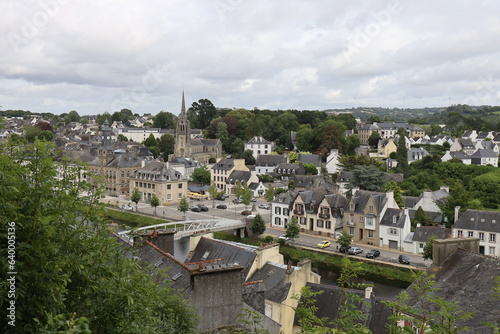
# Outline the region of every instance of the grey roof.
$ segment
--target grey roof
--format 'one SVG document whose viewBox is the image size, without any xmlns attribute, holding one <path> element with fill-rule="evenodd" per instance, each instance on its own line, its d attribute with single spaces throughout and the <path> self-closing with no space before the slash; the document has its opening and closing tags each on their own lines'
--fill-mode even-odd
<svg viewBox="0 0 500 334">
<path fill-rule="evenodd" d="M 226 184 L 227 183 L 230 184 L 235 184 L 236 180 L 240 180 L 241 183 L 241 181 L 246 182 L 249 180 L 251 176 L 251 172 L 249 171 L 243 171 L 235 170 L 231 172 L 232 173 L 228 176 Z"/>
<path fill-rule="evenodd" d="M 142 163 L 142 158 L 135 157 L 134 155 L 129 155 L 127 158 L 127 154 L 118 154 L 109 161 L 106 163 L 106 167 L 115 167 L 126 168 L 137 167 L 141 167 Z"/>
<path fill-rule="evenodd" d="M 170 161 L 171 163 L 176 164 L 183 164 L 186 168 L 195 167 L 197 166 L 197 162 L 188 158 L 180 157 L 176 157 Z"/>
<path fill-rule="evenodd" d="M 231 170 L 233 167 L 234 169 L 234 159 L 224 158 L 218 162 L 213 165 L 211 169 L 216 170 Z"/>
<path fill-rule="evenodd" d="M 430 236 L 435 236 L 439 239 L 443 239 L 448 238 L 451 236 L 451 229 L 443 227 L 425 226 L 418 226 L 420 227 L 416 227 L 413 236 L 413 241 L 425 242 L 429 241 Z"/>
<path fill-rule="evenodd" d="M 264 266 L 255 272 L 247 281 L 249 282 L 260 281 L 260 280 L 264 281 L 265 291 L 264 295 L 266 299 L 270 300 L 277 303 L 282 303 L 287 297 L 291 286 L 291 282 L 286 282 L 286 272 L 287 268 L 286 265 L 281 265 L 267 262 Z"/>
<path fill-rule="evenodd" d="M 411 148 L 407 151 L 408 161 L 413 162 L 411 161 L 419 160 L 416 158 L 421 156 L 424 157 L 430 155 L 430 153 L 426 150 L 424 148 L 420 147 L 421 148 Z"/>
<path fill-rule="evenodd" d="M 275 199 L 271 202 L 275 203 L 282 204 L 289 204 L 295 199 L 297 195 L 297 191 L 291 190 L 288 191 L 284 193 L 282 193 L 275 197 Z"/>
<path fill-rule="evenodd" d="M 404 207 L 409 208 L 413 208 L 419 200 L 419 197 L 407 196 L 403 196 L 404 206 Z"/>
<path fill-rule="evenodd" d="M 321 167 L 322 159 L 322 158 L 321 154 L 316 155 L 314 154 L 300 154 L 299 152 L 298 158 L 298 162 L 301 163 L 306 163 L 315 165 L 317 167 Z"/>
<path fill-rule="evenodd" d="M 238 243 L 218 240 L 202 237 L 190 257 L 186 262 L 198 262 L 210 260 L 220 259 L 223 264 L 230 266 L 237 264 L 244 266 L 243 277 L 246 277 L 256 256 L 256 252 L 255 251 L 257 247 Z"/>
<path fill-rule="evenodd" d="M 385 177 L 387 181 L 392 181 L 390 180 L 397 182 L 397 183 L 401 183 L 403 181 L 404 177 L 403 173 L 385 173 Z"/>
<path fill-rule="evenodd" d="M 429 272 L 435 275 L 434 296 L 443 298 L 446 301 L 454 303 L 456 302 L 459 310 L 475 313 L 470 319 L 462 320 L 457 320 L 457 326 L 468 326 L 469 330 L 462 331 L 459 333 L 492 333 L 492 329 L 483 324 L 487 322 L 498 324 L 500 323 L 500 299 L 493 293 L 496 281 L 494 277 L 498 277 L 500 272 L 500 259 L 473 253 L 460 249 L 448 257 L 440 266 L 430 269 Z M 407 290 L 410 297 L 411 297 L 407 304 L 418 311 L 421 305 L 415 297 L 414 282 Z"/>
<path fill-rule="evenodd" d="M 287 161 L 287 157 L 280 155 L 258 155 L 256 161 L 256 166 L 276 166 L 280 163 L 286 163 Z"/>
<path fill-rule="evenodd" d="M 445 220 L 445 216 L 440 212 L 436 212 L 424 211 L 425 215 L 431 219 L 432 223 L 440 224 L 441 223 Z M 413 219 L 417 210 L 418 209 L 408 209 L 409 213 L 410 219 Z"/>
<path fill-rule="evenodd" d="M 496 153 L 491 149 L 480 149 L 471 155 L 471 158 L 498 158 L 498 154 Z"/>
<path fill-rule="evenodd" d="M 380 212 L 387 199 L 386 193 L 377 192 L 361 190 L 357 190 L 355 194 L 351 199 L 355 206 L 354 212 L 358 212 L 363 213 L 365 210 L 366 205 L 370 197 L 373 197 L 376 206 L 377 212 Z M 348 208 L 347 207 L 345 211 L 353 211 Z"/>
<path fill-rule="evenodd" d="M 346 171 L 340 171 L 340 172 L 337 177 L 336 182 L 349 182 L 352 178 L 353 180 L 354 175 L 352 172 Z"/>
<path fill-rule="evenodd" d="M 248 144 L 271 144 L 273 143 L 269 141 L 260 136 L 254 136 L 254 137 L 250 139 L 247 143 Z"/>
<path fill-rule="evenodd" d="M 405 218 L 404 210 L 400 209 L 398 209 L 388 208 L 385 212 L 383 217 L 382 217 L 380 221 L 380 225 L 387 226 L 388 226 L 399 228 L 404 228 Z"/>
<path fill-rule="evenodd" d="M 462 138 L 457 138 L 458 142 L 462 148 L 467 149 L 474 149 L 475 147 L 471 140 Z"/>
<path fill-rule="evenodd" d="M 449 153 L 452 158 L 455 158 L 463 160 L 464 159 L 470 159 L 471 157 L 462 151 L 450 151 Z"/>
<path fill-rule="evenodd" d="M 388 317 L 392 314 L 391 310 L 382 302 L 390 299 L 376 297 L 373 293 L 370 299 L 365 299 L 364 290 L 345 289 L 347 295 L 356 295 L 364 301 L 362 304 L 354 302 L 357 308 L 362 310 L 365 315 L 366 313 L 366 318 L 363 322 L 373 334 L 384 334 L 389 333 L 386 327 L 388 321 Z M 306 286 L 314 293 L 322 292 L 315 296 L 314 306 L 316 307 L 315 316 L 328 319 L 328 323 L 335 319 L 339 316 L 340 303 L 342 299 L 343 289 L 337 286 L 317 284 L 308 282 Z M 299 325 L 297 316 L 294 320 L 295 325 Z M 301 298 L 298 307 L 302 305 L 303 301 Z M 333 325 L 327 325 L 331 327 Z"/>
<path fill-rule="evenodd" d="M 500 233 L 500 212 L 495 211 L 477 210 L 473 210 L 469 209 L 462 213 L 458 219 L 451 228 L 458 229 L 464 229 L 480 231 L 486 231 L 491 232 Z"/>
<path fill-rule="evenodd" d="M 172 168 L 168 168 L 166 163 L 157 161 L 151 161 L 146 165 L 138 171 L 134 177 L 139 177 L 137 178 L 143 177 L 148 179 L 152 178 L 157 181 L 176 180 L 182 179 L 183 175 L 174 169 Z"/>
</svg>

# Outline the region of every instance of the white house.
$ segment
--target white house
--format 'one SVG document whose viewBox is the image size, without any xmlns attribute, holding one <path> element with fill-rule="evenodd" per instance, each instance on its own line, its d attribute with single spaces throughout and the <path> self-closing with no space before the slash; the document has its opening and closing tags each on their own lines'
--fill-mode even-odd
<svg viewBox="0 0 500 334">
<path fill-rule="evenodd" d="M 403 250 L 405 249 L 404 242 L 411 231 L 411 224 L 408 209 L 402 209 L 388 208 L 380 220 L 379 227 L 379 247 Z"/>
<path fill-rule="evenodd" d="M 274 200 L 271 204 L 271 226 L 276 227 L 287 228 L 290 217 L 290 213 L 289 210 L 291 201 L 292 201 L 296 194 L 296 192 L 292 191 L 287 191 L 289 192 L 279 194 Z"/>
<path fill-rule="evenodd" d="M 257 175 L 262 175 L 272 173 L 276 169 L 278 165 L 283 163 L 287 163 L 287 156 L 277 155 L 262 154 L 257 156 L 255 166 L 255 170 Z"/>
<path fill-rule="evenodd" d="M 254 137 L 250 139 L 247 143 L 244 144 L 244 150 L 251 150 L 255 159 L 258 155 L 263 154 L 269 154 L 274 150 L 275 144 L 274 142 L 268 141 L 262 137 L 260 136 L 254 136 Z"/>
<path fill-rule="evenodd" d="M 325 166 L 328 172 L 328 174 L 334 174 L 340 172 L 341 168 L 339 163 L 340 155 L 338 149 L 332 149 L 326 159 L 326 166 Z"/>
<path fill-rule="evenodd" d="M 450 160 L 454 158 L 460 159 L 465 165 L 470 165 L 471 163 L 471 156 L 464 153 L 465 152 L 459 151 L 446 151 L 446 153 L 441 157 L 441 161 L 445 162 Z"/>
<path fill-rule="evenodd" d="M 497 167 L 498 165 L 498 154 L 493 151 L 495 150 L 487 149 L 480 149 L 471 155 L 471 163 L 475 165 L 479 165 L 483 166 L 490 165 Z"/>
</svg>

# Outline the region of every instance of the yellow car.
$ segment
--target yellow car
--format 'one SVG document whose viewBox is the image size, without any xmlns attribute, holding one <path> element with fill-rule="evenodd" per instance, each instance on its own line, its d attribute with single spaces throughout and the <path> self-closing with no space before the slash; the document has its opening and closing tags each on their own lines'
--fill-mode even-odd
<svg viewBox="0 0 500 334">
<path fill-rule="evenodd" d="M 330 246 L 332 244 L 330 243 L 332 242 L 328 241 L 324 240 L 326 241 L 322 241 L 316 245 L 320 248 L 325 248 Z"/>
</svg>

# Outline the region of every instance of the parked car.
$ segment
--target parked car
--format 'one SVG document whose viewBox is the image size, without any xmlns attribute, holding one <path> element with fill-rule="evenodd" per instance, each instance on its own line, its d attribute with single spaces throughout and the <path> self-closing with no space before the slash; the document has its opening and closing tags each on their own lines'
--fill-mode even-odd
<svg viewBox="0 0 500 334">
<path fill-rule="evenodd" d="M 216 196 L 216 200 L 223 201 L 225 201 L 226 197 L 222 195 L 221 195 L 217 197 Z"/>
<path fill-rule="evenodd" d="M 190 205 L 189 208 L 191 211 L 196 212 L 201 212 L 201 209 L 196 205 Z"/>
<path fill-rule="evenodd" d="M 251 200 L 251 202 L 255 202 L 258 200 L 256 198 L 252 197 Z"/>
<path fill-rule="evenodd" d="M 339 252 L 342 253 L 347 253 L 350 248 L 351 248 L 350 246 L 346 248 L 347 247 L 341 246 L 340 245 Z"/>
<path fill-rule="evenodd" d="M 250 210 L 244 210 L 240 213 L 243 215 L 248 216 L 252 214 L 252 211 Z"/>
<path fill-rule="evenodd" d="M 406 264 L 408 265 L 410 264 L 410 260 L 408 256 L 404 255 L 399 255 L 398 260 L 398 262 L 402 264 Z"/>
<path fill-rule="evenodd" d="M 363 253 L 363 250 L 361 248 L 357 247 L 352 247 L 348 250 L 348 254 L 355 255 Z"/>
<path fill-rule="evenodd" d="M 227 205 L 223 204 L 219 204 L 215 207 L 218 209 L 227 209 Z"/>
<path fill-rule="evenodd" d="M 380 251 L 378 250 L 373 249 L 371 250 L 370 251 L 366 253 L 366 257 L 369 258 L 375 258 L 379 256 L 380 256 Z"/>
<path fill-rule="evenodd" d="M 241 198 L 236 198 L 231 201 L 235 204 L 241 204 L 242 202 Z"/>
<path fill-rule="evenodd" d="M 317 244 L 318 247 L 322 249 L 330 246 L 331 244 L 331 242 L 326 240 L 324 240 Z"/>
<path fill-rule="evenodd" d="M 199 209 L 200 208 L 201 211 L 209 211 L 208 207 L 202 204 L 199 204 L 197 205 Z"/>
<path fill-rule="evenodd" d="M 291 239 L 285 235 L 287 234 L 282 234 L 284 235 L 281 235 L 277 238 L 280 239 L 287 241 Z"/>
<path fill-rule="evenodd" d="M 257 206 L 260 208 L 265 209 L 269 209 L 271 208 L 270 205 L 269 205 L 265 203 L 261 203 Z"/>
</svg>

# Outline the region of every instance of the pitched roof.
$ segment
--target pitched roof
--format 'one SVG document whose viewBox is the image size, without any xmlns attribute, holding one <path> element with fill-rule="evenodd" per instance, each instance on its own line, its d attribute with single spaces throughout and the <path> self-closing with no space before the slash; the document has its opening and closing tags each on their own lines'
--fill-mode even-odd
<svg viewBox="0 0 500 334">
<path fill-rule="evenodd" d="M 393 227 L 402 228 L 404 227 L 405 219 L 404 210 L 400 209 L 388 208 L 385 212 L 384 216 L 382 217 L 380 221 L 380 225 Z"/>
<path fill-rule="evenodd" d="M 298 162 L 312 164 L 316 166 L 317 167 L 321 167 L 322 158 L 321 154 L 316 155 L 314 154 L 300 154 L 299 152 L 298 158 Z"/>
<path fill-rule="evenodd" d="M 497 153 L 496 153 L 491 149 L 480 149 L 471 155 L 471 158 L 497 158 L 499 157 Z"/>
<path fill-rule="evenodd" d="M 413 241 L 425 242 L 429 241 L 430 236 L 435 236 L 440 239 L 450 238 L 451 234 L 451 229 L 443 227 L 425 226 L 418 226 L 420 227 L 416 227 L 413 236 Z"/>
<path fill-rule="evenodd" d="M 475 314 L 469 319 L 463 320 L 457 320 L 457 326 L 469 326 L 469 330 L 459 332 L 462 333 L 492 333 L 491 328 L 483 324 L 487 322 L 499 324 L 500 299 L 494 295 L 495 277 L 498 277 L 500 272 L 500 260 L 497 258 L 477 254 L 460 249 L 448 257 L 439 267 L 434 268 L 429 272 L 435 275 L 434 296 L 440 297 L 449 302 L 456 303 L 459 309 L 465 312 L 471 312 Z M 407 304 L 417 310 L 420 308 L 421 304 L 415 298 L 416 293 L 413 287 L 414 282 L 407 290 L 410 297 L 411 297 Z"/>
<path fill-rule="evenodd" d="M 291 286 L 291 282 L 286 282 L 286 273 L 287 267 L 286 265 L 278 264 L 267 262 L 264 266 L 255 272 L 247 281 L 250 282 L 263 280 L 265 286 L 265 290 L 264 294 L 265 298 L 274 302 L 279 303 L 283 302 L 287 297 Z"/>
<path fill-rule="evenodd" d="M 268 141 L 262 137 L 260 136 L 254 136 L 254 137 L 250 139 L 247 143 L 248 144 L 272 144 L 272 142 Z"/>
<path fill-rule="evenodd" d="M 281 163 L 286 163 L 288 159 L 284 156 L 280 155 L 258 155 L 256 161 L 256 166 L 276 166 Z"/>
<path fill-rule="evenodd" d="M 361 190 L 358 190 L 351 199 L 355 206 L 354 212 L 364 212 L 367 203 L 370 197 L 373 197 L 377 210 L 377 212 L 380 212 L 383 206 L 387 199 L 386 193 L 377 192 Z M 353 210 L 348 210 L 351 211 Z"/>
<path fill-rule="evenodd" d="M 246 182 L 250 179 L 251 175 L 251 172 L 249 171 L 243 171 L 235 170 L 231 172 L 231 173 L 228 177 L 226 182 L 229 184 L 235 184 L 236 180 L 240 180 L 241 183 L 241 181 Z"/>
<path fill-rule="evenodd" d="M 500 212 L 494 211 L 478 210 L 474 210 L 468 209 L 463 213 L 461 214 L 457 221 L 453 224 L 452 228 L 459 229 L 464 229 L 480 231 L 484 231 L 500 233 Z"/>
</svg>

